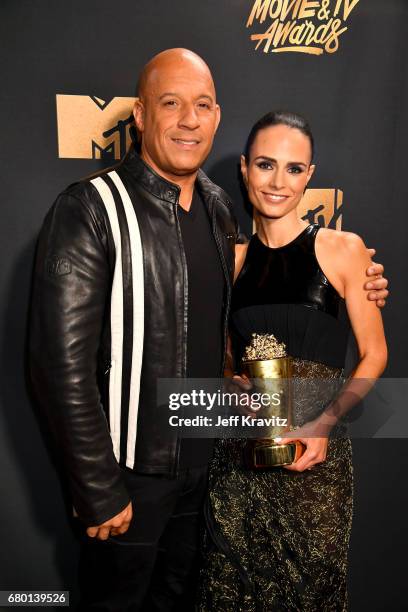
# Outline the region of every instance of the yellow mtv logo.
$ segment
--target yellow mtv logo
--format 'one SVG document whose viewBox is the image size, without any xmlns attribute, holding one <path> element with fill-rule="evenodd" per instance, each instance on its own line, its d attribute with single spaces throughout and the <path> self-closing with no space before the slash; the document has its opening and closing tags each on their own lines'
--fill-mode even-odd
<svg viewBox="0 0 408 612">
<path fill-rule="evenodd" d="M 126 152 L 130 144 L 129 128 L 133 121 L 132 111 L 135 100 L 133 97 L 116 97 L 108 102 L 94 96 L 56 94 L 58 137 L 58 149 L 60 158 L 81 158 L 86 159 L 99 158 L 121 159 Z"/>
<path fill-rule="evenodd" d="M 333 229 L 341 230 L 342 224 L 343 191 L 333 188 L 331 189 L 307 189 L 299 205 L 298 211 L 301 218 L 311 223 L 319 223 L 321 226 Z"/>
<path fill-rule="evenodd" d="M 329 189 L 307 189 L 298 207 L 299 216 L 304 220 L 310 223 L 318 223 L 323 227 L 327 227 L 334 229 L 341 230 L 342 222 L 343 192 L 338 189 L 333 188 Z M 253 225 L 253 232 L 256 232 L 256 217 L 254 214 Z"/>
</svg>

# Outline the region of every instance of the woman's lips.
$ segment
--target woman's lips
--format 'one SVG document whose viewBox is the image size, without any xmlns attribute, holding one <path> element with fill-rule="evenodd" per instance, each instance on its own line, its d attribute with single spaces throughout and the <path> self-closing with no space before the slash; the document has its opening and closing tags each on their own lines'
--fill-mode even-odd
<svg viewBox="0 0 408 612">
<path fill-rule="evenodd" d="M 274 203 L 281 203 L 287 200 L 289 196 L 285 195 L 275 194 L 262 192 L 265 199 L 269 202 Z"/>
</svg>

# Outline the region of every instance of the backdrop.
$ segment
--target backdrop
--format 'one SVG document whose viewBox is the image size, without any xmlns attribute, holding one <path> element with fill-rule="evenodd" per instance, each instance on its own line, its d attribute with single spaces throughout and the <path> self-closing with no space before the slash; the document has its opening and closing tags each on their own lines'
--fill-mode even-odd
<svg viewBox="0 0 408 612">
<path fill-rule="evenodd" d="M 154 54 L 168 47 L 186 46 L 203 56 L 213 70 L 223 119 L 211 155 L 203 169 L 232 195 L 243 230 L 251 233 L 251 219 L 244 204 L 238 180 L 238 158 L 253 121 L 275 107 L 301 112 L 311 121 L 317 143 L 317 170 L 304 203 L 304 214 L 313 220 L 359 233 L 378 253 L 376 259 L 384 263 L 392 292 L 384 314 L 390 357 L 386 376 L 405 377 L 407 369 L 407 211 L 406 143 L 407 139 L 407 0 L 206 0 L 154 0 L 97 0 L 63 2 L 59 0 L 2 0 L 0 11 L 3 81 L 1 94 L 2 164 L 0 327 L 1 368 L 0 411 L 1 506 L 0 589 L 70 589 L 72 601 L 77 597 L 76 577 L 77 539 L 67 514 L 62 487 L 25 389 L 25 337 L 33 256 L 39 228 L 56 195 L 68 184 L 109 164 L 125 152 L 128 141 L 129 116 L 139 70 Z M 352 610 L 406 610 L 407 584 L 405 568 L 407 441 L 401 439 L 354 440 L 355 505 L 350 558 L 350 594 Z"/>
</svg>

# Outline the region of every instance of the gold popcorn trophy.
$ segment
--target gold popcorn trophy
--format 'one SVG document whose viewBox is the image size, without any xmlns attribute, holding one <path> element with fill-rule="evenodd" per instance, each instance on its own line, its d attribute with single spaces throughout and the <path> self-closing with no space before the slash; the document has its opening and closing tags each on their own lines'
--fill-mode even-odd
<svg viewBox="0 0 408 612">
<path fill-rule="evenodd" d="M 284 433 L 290 431 L 293 420 L 293 409 L 291 384 L 292 370 L 292 358 L 287 356 L 285 344 L 278 342 L 273 334 L 257 334 L 253 333 L 250 345 L 246 347 L 242 362 L 243 372 L 251 379 L 255 379 L 254 384 L 257 392 L 268 395 L 270 400 L 264 408 L 262 414 L 262 418 L 268 418 L 273 424 L 268 427 L 268 433 L 266 438 L 258 439 L 248 439 L 246 446 L 246 460 L 248 467 L 258 469 L 265 469 L 294 463 L 303 454 L 305 447 L 300 441 L 278 444 L 273 439 L 279 437 Z M 286 419 L 285 425 L 276 424 Z"/>
</svg>

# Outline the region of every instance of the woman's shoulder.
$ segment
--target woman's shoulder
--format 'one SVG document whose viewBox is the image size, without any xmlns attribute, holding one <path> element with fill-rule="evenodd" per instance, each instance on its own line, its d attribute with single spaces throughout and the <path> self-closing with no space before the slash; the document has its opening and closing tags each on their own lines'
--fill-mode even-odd
<svg viewBox="0 0 408 612">
<path fill-rule="evenodd" d="M 342 254 L 357 255 L 363 252 L 366 252 L 366 247 L 361 237 L 357 234 L 352 232 L 336 230 L 327 228 L 321 228 L 316 236 L 320 246 L 332 250 L 338 254 Z"/>
<path fill-rule="evenodd" d="M 356 277 L 360 278 L 370 264 L 370 257 L 368 252 L 361 237 L 356 234 L 351 232 L 341 231 L 325 228 L 321 228 L 316 235 L 315 252 L 320 266 L 326 276 L 341 296 L 344 297 L 346 284 Z"/>
</svg>

